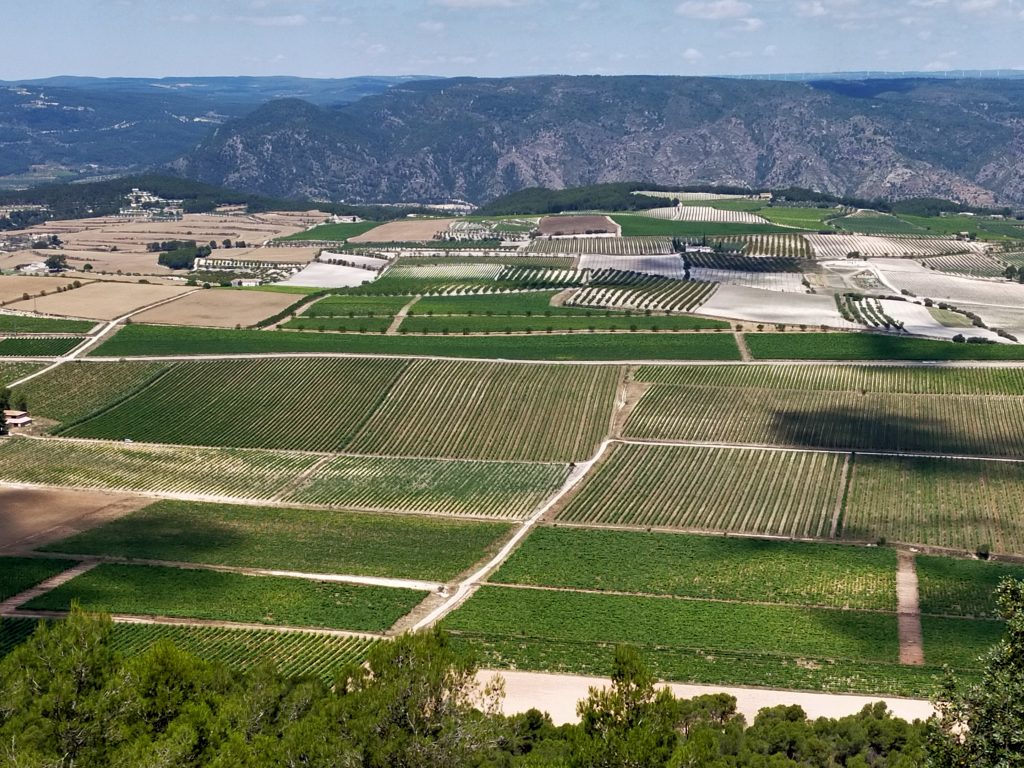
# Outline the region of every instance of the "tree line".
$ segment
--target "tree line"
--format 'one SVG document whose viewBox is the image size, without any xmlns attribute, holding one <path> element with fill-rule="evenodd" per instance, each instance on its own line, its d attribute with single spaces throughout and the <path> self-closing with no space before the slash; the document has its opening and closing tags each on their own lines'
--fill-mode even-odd
<svg viewBox="0 0 1024 768">
<path fill-rule="evenodd" d="M 348 665 L 328 685 L 316 678 L 282 676 L 269 663 L 243 673 L 190 654 L 165 641 L 130 659 L 114 651 L 111 618 L 73 608 L 67 621 L 41 622 L 30 638 L 0 660 L 0 766 L 204 766 L 234 768 L 263 766 L 462 767 L 561 766 L 565 768 L 635 767 L 876 768 L 1015 766 L 1024 764 L 1024 582 L 1008 580 L 999 587 L 998 599 L 1007 637 L 989 653 L 982 680 L 964 684 L 950 678 L 936 701 L 941 719 L 912 723 L 893 717 L 881 701 L 847 717 L 809 720 L 799 706 L 765 708 L 748 724 L 731 696 L 720 694 L 681 700 L 657 685 L 635 648 L 618 647 L 610 687 L 594 690 L 578 705 L 579 723 L 557 726 L 537 709 L 513 716 L 500 715 L 501 682 L 477 686 L 477 664 L 441 631 L 405 636 L 377 645 L 364 665 Z"/>
</svg>

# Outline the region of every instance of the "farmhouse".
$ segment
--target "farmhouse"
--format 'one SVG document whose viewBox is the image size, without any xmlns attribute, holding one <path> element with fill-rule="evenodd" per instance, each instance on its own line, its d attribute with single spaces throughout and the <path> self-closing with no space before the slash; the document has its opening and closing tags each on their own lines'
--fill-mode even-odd
<svg viewBox="0 0 1024 768">
<path fill-rule="evenodd" d="M 10 410 L 4 409 L 4 415 L 5 421 L 8 427 L 23 427 L 32 424 L 33 420 L 26 411 L 18 410 Z"/>
</svg>

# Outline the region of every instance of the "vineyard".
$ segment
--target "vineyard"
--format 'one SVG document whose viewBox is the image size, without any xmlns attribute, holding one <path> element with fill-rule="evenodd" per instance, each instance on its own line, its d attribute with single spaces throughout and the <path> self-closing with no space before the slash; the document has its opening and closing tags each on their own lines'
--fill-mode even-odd
<svg viewBox="0 0 1024 768">
<path fill-rule="evenodd" d="M 878 299 L 848 293 L 843 295 L 835 294 L 835 298 L 838 310 L 845 320 L 868 327 L 901 330 L 904 324 L 897 321 L 887 314 Z"/>
<path fill-rule="evenodd" d="M 249 670 L 268 662 L 286 676 L 316 676 L 328 684 L 345 665 L 362 663 L 378 641 L 370 638 L 327 635 L 307 632 L 279 632 L 268 630 L 248 630 L 208 627 L 117 624 L 114 629 L 112 644 L 114 650 L 129 657 L 140 655 L 158 642 L 169 641 L 183 650 L 205 659 L 224 663 L 239 671 Z"/>
<path fill-rule="evenodd" d="M 1002 278 L 1006 266 L 993 258 L 983 254 L 972 253 L 959 255 L 941 256 L 924 259 L 922 263 L 928 268 L 936 271 L 977 278 Z"/>
<path fill-rule="evenodd" d="M 132 615 L 149 615 L 275 625 L 344 629 L 369 632 L 386 630 L 422 600 L 427 594 L 418 591 L 359 585 L 321 582 L 292 578 L 247 575 L 218 571 L 104 563 L 24 605 L 27 610 L 69 610 L 73 601 L 78 601 L 85 610 Z"/>
<path fill-rule="evenodd" d="M 54 561 L 34 558 L 0 557 L 0 602 L 20 593 L 35 585 L 72 567 L 76 563 L 68 561 Z"/>
<path fill-rule="evenodd" d="M 745 211 L 722 209 L 708 206 L 692 205 L 672 207 L 649 209 L 638 215 L 657 219 L 684 222 L 707 222 L 721 224 L 768 224 L 767 220 L 760 216 Z"/>
<path fill-rule="evenodd" d="M 16 363 L 0 361 L 0 387 L 16 381 L 40 369 L 43 365 L 34 363 Z"/>
<path fill-rule="evenodd" d="M 0 446 L 0 481 L 114 490 L 205 495 L 221 495 L 241 499 L 269 499 L 279 493 L 298 476 L 313 466 L 321 457 L 306 454 L 211 448 L 188 448 L 169 446 L 132 446 L 119 443 L 102 443 L 19 438 L 4 441 Z"/>
<path fill-rule="evenodd" d="M 65 355 L 84 341 L 84 337 L 9 337 L 0 339 L 0 357 L 55 357 Z"/>
<path fill-rule="evenodd" d="M 1024 395 L 1024 369 L 984 367 L 958 369 L 851 365 L 847 366 L 812 365 L 804 366 L 769 365 L 747 366 L 643 366 L 635 375 L 638 381 L 663 384 L 766 389 L 814 390 L 944 395 Z"/>
<path fill-rule="evenodd" d="M 844 260 L 852 253 L 862 258 L 887 257 L 917 257 L 917 258 L 984 251 L 986 246 L 980 243 L 934 238 L 905 238 L 831 234 L 823 235 L 812 234 L 805 236 L 817 259 Z"/>
<path fill-rule="evenodd" d="M 998 615 L 996 602 L 994 597 L 996 588 L 1003 578 L 1024 579 L 1024 569 L 1021 565 L 979 560 L 970 560 L 922 555 L 916 555 L 916 570 L 919 582 L 920 606 L 923 614 L 992 618 Z"/>
<path fill-rule="evenodd" d="M 849 232 L 856 234 L 901 235 L 916 235 L 920 236 L 927 232 L 920 227 L 890 214 L 866 210 L 859 210 L 849 215 L 831 220 L 833 224 Z"/>
<path fill-rule="evenodd" d="M 874 541 L 880 539 L 973 551 L 986 545 L 995 552 L 1024 554 L 1024 532 L 1015 512 L 1024 506 L 1024 464 L 975 460 L 955 460 L 936 458 L 877 457 L 858 455 L 853 465 L 842 534 L 846 539 Z"/>
<path fill-rule="evenodd" d="M 405 361 L 380 359 L 259 359 L 247 360 L 196 361 L 175 366 L 147 386 L 95 416 L 64 428 L 62 434 L 77 437 L 116 439 L 129 437 L 143 442 L 314 450 L 338 450 L 346 444 L 405 370 Z"/>
<path fill-rule="evenodd" d="M 378 515 L 339 511 L 268 508 L 162 500 L 124 517 L 44 547 L 41 551 L 308 572 L 440 580 L 451 579 L 494 550 L 498 541 L 508 533 L 510 526 L 500 523 L 440 519 L 426 516 Z M 71 565 L 65 561 L 33 560 L 58 572 Z"/>
<path fill-rule="evenodd" d="M 682 257 L 676 253 L 670 255 L 641 257 L 598 255 L 585 255 L 580 258 L 580 268 L 596 270 L 612 270 L 680 280 L 687 280 L 687 272 L 685 263 Z"/>
<path fill-rule="evenodd" d="M 556 587 L 630 593 L 852 609 L 896 611 L 895 579 L 896 556 L 893 550 L 705 536 L 543 527 L 536 530 L 489 581 L 496 583 Z"/>
<path fill-rule="evenodd" d="M 603 308 L 637 311 L 649 310 L 663 312 L 692 312 L 708 300 L 717 288 L 717 284 L 704 282 L 671 280 L 652 278 L 648 283 L 627 288 L 603 287 L 587 287 L 574 292 L 566 303 L 573 306 Z"/>
<path fill-rule="evenodd" d="M 1024 457 L 1024 398 L 995 396 L 984 397 L 786 390 L 656 385 L 645 394 L 627 422 L 624 433 L 629 437 L 654 440 L 681 440 L 830 449 L 909 451 L 1007 457 Z"/>
<path fill-rule="evenodd" d="M 387 273 L 389 278 L 397 280 L 456 281 L 483 281 L 495 279 L 504 268 L 501 264 L 477 263 L 458 263 L 448 264 L 443 263 L 427 265 L 413 265 L 409 266 L 401 264 L 392 267 Z"/>
<path fill-rule="evenodd" d="M 61 422 L 68 422 L 81 419 L 129 393 L 134 392 L 162 373 L 170 366 L 166 363 L 144 362 L 127 362 L 95 363 L 72 361 L 50 371 L 17 388 L 16 396 L 26 398 L 34 414 Z"/>
<path fill-rule="evenodd" d="M 638 236 L 637 237 L 597 238 L 546 239 L 540 238 L 532 240 L 526 249 L 526 253 L 549 254 L 629 256 L 669 255 L 674 253 L 671 236 Z"/>
<path fill-rule="evenodd" d="M 327 318 L 323 317 L 315 318 L 300 316 L 282 323 L 280 327 L 288 330 L 307 331 L 305 330 L 330 331 L 345 333 L 383 333 L 391 326 L 392 318 L 380 316 L 376 317 L 349 317 Z"/>
<path fill-rule="evenodd" d="M 571 269 L 537 269 L 517 267 L 505 267 L 495 279 L 502 281 L 510 281 L 525 285 L 541 287 L 559 287 L 580 285 L 586 283 L 591 277 L 589 273 L 583 270 Z"/>
<path fill-rule="evenodd" d="M 957 344 L 945 341 L 863 333 L 764 333 L 746 336 L 746 340 L 753 358 L 763 360 L 846 360 L 869 361 L 894 360 L 921 361 L 964 360 L 1024 360 L 1024 347 L 1006 344 Z"/>
<path fill-rule="evenodd" d="M 392 317 L 396 314 L 411 300 L 407 297 L 387 297 L 365 296 L 332 295 L 318 301 L 305 309 L 300 317 L 323 318 L 366 317 Z"/>
<path fill-rule="evenodd" d="M 615 446 L 610 457 L 597 468 L 558 516 L 559 520 L 577 523 L 769 534 L 802 537 L 827 537 L 841 489 L 843 456 L 804 452 L 775 452 L 729 448 L 709 448 L 625 444 Z M 679 402 L 692 409 L 685 396 Z"/>
<path fill-rule="evenodd" d="M 545 315 L 550 314 L 556 316 L 578 314 L 570 309 L 552 306 L 551 302 L 557 291 L 544 291 L 542 292 L 511 293 L 482 296 L 423 297 L 412 306 L 408 313 L 409 317 L 452 315 Z"/>
<path fill-rule="evenodd" d="M 778 257 L 790 259 L 809 259 L 813 257 L 809 244 L 802 234 L 778 234 L 774 235 L 751 235 L 724 239 L 727 244 L 742 244 L 744 254 L 749 257 Z"/>
<path fill-rule="evenodd" d="M 565 466 L 551 464 L 388 458 L 357 456 L 337 456 L 319 467 L 306 483 L 286 494 L 287 500 L 307 504 L 327 505 L 353 509 L 378 510 L 476 516 L 500 519 L 519 519 L 525 517 L 563 482 L 568 471 Z"/>
<path fill-rule="evenodd" d="M 0 334 L 60 334 L 64 333 L 79 334 L 88 333 L 96 324 L 95 322 L 12 314 L 0 314 Z"/>
<path fill-rule="evenodd" d="M 791 257 L 773 256 L 755 256 L 724 253 L 692 253 L 686 254 L 685 260 L 693 267 L 717 270 L 728 270 L 752 272 L 801 273 L 807 266 L 806 260 Z"/>
<path fill-rule="evenodd" d="M 802 294 L 808 292 L 803 283 L 803 278 L 801 274 L 755 271 L 757 272 L 744 272 L 725 269 L 708 269 L 696 267 L 690 270 L 691 275 L 694 280 L 731 285 L 735 285 L 782 293 L 798 293 Z"/>
<path fill-rule="evenodd" d="M 613 367 L 534 366 L 494 363 L 443 361 L 415 361 L 379 407 L 357 433 L 348 447 L 355 452 L 466 458 L 542 461 L 570 461 L 588 458 L 607 429 L 619 371 Z"/>
<path fill-rule="evenodd" d="M 589 317 L 577 308 L 575 316 L 449 316 L 428 318 L 418 317 L 404 319 L 399 330 L 403 333 L 435 334 L 440 333 L 544 333 L 582 331 L 675 331 L 720 328 L 728 325 L 720 321 L 710 320 L 683 315 L 677 316 L 634 314 L 628 312 L 592 311 Z"/>
</svg>

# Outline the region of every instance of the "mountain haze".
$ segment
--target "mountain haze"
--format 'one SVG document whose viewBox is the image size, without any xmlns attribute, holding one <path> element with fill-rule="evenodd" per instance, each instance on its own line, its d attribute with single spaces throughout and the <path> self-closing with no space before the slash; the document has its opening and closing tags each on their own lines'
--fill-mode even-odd
<svg viewBox="0 0 1024 768">
<path fill-rule="evenodd" d="M 461 79 L 408 82 L 344 106 L 320 107 L 295 99 L 274 101 L 237 120 L 229 121 L 172 166 L 176 172 L 202 180 L 269 195 L 355 201 L 441 200 L 455 198 L 479 202 L 528 186 L 560 187 L 638 179 L 661 184 L 715 183 L 779 188 L 793 185 L 862 198 L 943 197 L 974 205 L 1024 202 L 1024 81 L 905 79 L 798 83 L 713 78 L 554 76 L 500 79 Z"/>
</svg>

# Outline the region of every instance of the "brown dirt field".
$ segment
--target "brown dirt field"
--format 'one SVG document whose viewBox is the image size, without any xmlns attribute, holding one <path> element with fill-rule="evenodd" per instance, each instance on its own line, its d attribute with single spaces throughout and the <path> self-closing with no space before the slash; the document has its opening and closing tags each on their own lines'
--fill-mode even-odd
<svg viewBox="0 0 1024 768">
<path fill-rule="evenodd" d="M 9 305 L 12 309 L 36 310 L 41 313 L 99 320 L 110 320 L 152 303 L 195 290 L 194 288 L 162 285 L 114 282 L 95 282 L 67 292 L 49 295 L 28 301 L 16 302 Z"/>
<path fill-rule="evenodd" d="M 437 233 L 446 231 L 455 219 L 408 219 L 384 224 L 356 237 L 350 238 L 348 242 L 359 243 L 414 242 L 430 242 Z"/>
<path fill-rule="evenodd" d="M 141 508 L 153 502 L 153 499 L 125 494 L 61 489 L 43 489 L 0 487 L 0 552 L 7 553 L 22 551 L 72 535 Z"/>
<path fill-rule="evenodd" d="M 550 216 L 542 218 L 539 225 L 539 231 L 541 235 L 578 235 L 598 233 L 618 234 L 620 228 L 607 216 L 588 215 L 590 216 Z"/>
<path fill-rule="evenodd" d="M 286 247 L 260 247 L 258 248 L 236 249 L 217 249 L 212 252 L 210 258 L 218 258 L 257 261 L 271 263 L 293 263 L 302 262 L 307 263 L 313 261 L 320 249 L 316 248 Z"/>
<path fill-rule="evenodd" d="M 22 300 L 24 294 L 27 293 L 31 296 L 38 296 L 44 291 L 48 294 L 53 293 L 59 288 L 63 288 L 72 284 L 74 280 L 57 277 L 39 277 L 15 275 L 13 276 L 0 276 L 0 303 Z"/>
<path fill-rule="evenodd" d="M 212 289 L 199 291 L 175 301 L 137 315 L 132 321 L 146 323 L 233 328 L 237 324 L 249 326 L 271 316 L 293 304 L 302 297 L 293 294 L 227 289 Z"/>
</svg>

